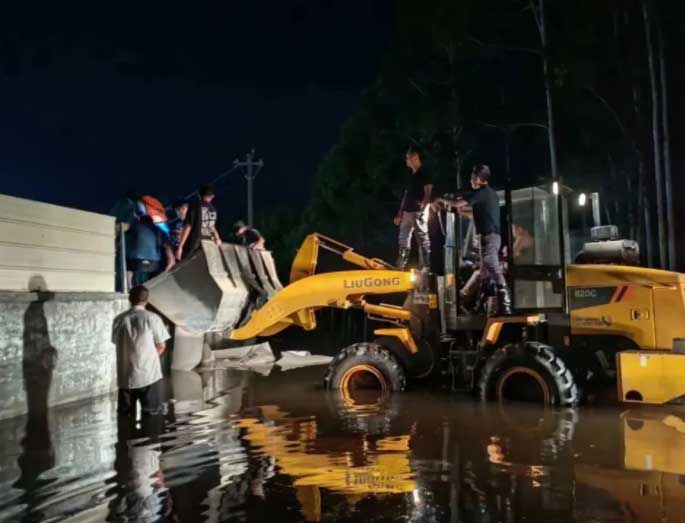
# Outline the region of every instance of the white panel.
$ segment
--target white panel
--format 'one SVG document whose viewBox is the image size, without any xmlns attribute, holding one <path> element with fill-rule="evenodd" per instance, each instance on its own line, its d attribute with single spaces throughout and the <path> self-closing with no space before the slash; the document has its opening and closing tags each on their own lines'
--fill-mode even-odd
<svg viewBox="0 0 685 523">
<path fill-rule="evenodd" d="M 13 268 L 53 269 L 92 272 L 114 272 L 114 259 L 113 254 L 95 254 L 88 252 L 84 252 L 37 247 L 5 244 L 0 239 L 0 267 Z"/>
<path fill-rule="evenodd" d="M 60 227 L 110 236 L 114 234 L 114 218 L 109 216 L 33 201 L 0 194 L 0 220 L 25 222 L 43 224 L 52 227 Z"/>
<path fill-rule="evenodd" d="M 115 250 L 113 237 L 59 228 L 53 228 L 38 224 L 3 221 L 0 217 L 0 243 L 12 243 L 16 244 L 77 250 L 82 250 L 96 253 L 112 255 Z"/>
<path fill-rule="evenodd" d="M 29 281 L 35 276 L 42 276 L 49 291 L 89 291 L 112 292 L 114 288 L 114 263 L 115 241 L 113 217 L 13 197 L 0 194 L 0 290 L 29 291 Z"/>
</svg>

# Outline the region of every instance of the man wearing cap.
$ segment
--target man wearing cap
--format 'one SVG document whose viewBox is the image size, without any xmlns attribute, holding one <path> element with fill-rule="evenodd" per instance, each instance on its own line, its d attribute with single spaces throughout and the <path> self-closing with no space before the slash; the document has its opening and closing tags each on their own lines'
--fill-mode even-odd
<svg viewBox="0 0 685 523">
<path fill-rule="evenodd" d="M 240 240 L 243 245 L 251 249 L 260 250 L 265 250 L 265 240 L 261 234 L 256 228 L 246 225 L 243 221 L 239 220 L 233 226 L 234 235 Z"/>
</svg>

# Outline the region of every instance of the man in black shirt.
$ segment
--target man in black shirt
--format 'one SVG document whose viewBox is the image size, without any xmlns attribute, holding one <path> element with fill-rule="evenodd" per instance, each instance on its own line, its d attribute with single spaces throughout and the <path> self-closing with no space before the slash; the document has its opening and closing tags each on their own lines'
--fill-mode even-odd
<svg viewBox="0 0 685 523">
<path fill-rule="evenodd" d="M 243 221 L 239 220 L 233 226 L 234 235 L 240 240 L 243 245 L 251 249 L 260 250 L 264 250 L 265 246 L 265 240 L 259 231 L 255 228 L 246 225 Z"/>
<path fill-rule="evenodd" d="M 217 217 L 217 212 L 212 202 L 213 202 L 215 195 L 212 185 L 208 185 L 201 187 L 196 198 L 190 201 L 188 211 L 186 215 L 176 254 L 178 260 L 185 259 L 191 256 L 194 252 L 200 248 L 202 240 L 210 240 L 220 247 L 222 242 L 216 227 Z"/>
<path fill-rule="evenodd" d="M 444 204 L 455 206 L 458 212 L 473 219 L 476 231 L 480 238 L 480 271 L 481 293 L 487 292 L 491 282 L 496 286 L 499 305 L 499 314 L 511 315 L 511 301 L 510 294 L 499 257 L 499 252 L 501 245 L 501 239 L 499 201 L 496 191 L 489 186 L 490 171 L 488 165 L 475 165 L 471 177 L 471 184 L 473 191 L 469 196 L 452 201 L 441 200 Z"/>
<path fill-rule="evenodd" d="M 405 162 L 411 173 L 398 213 L 394 220 L 395 225 L 399 226 L 399 255 L 396 265 L 402 270 L 406 269 L 411 250 L 411 243 L 414 232 L 416 232 L 419 245 L 419 264 L 422 271 L 430 266 L 430 240 L 427 227 L 428 207 L 431 201 L 432 189 L 432 181 L 430 176 L 422 165 L 421 154 L 418 148 L 414 146 L 410 146 L 405 155 Z"/>
</svg>

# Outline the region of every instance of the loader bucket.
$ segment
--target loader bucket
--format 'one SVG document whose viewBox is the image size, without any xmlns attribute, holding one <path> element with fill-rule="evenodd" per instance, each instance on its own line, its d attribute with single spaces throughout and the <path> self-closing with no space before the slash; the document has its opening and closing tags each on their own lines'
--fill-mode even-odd
<svg viewBox="0 0 685 523">
<path fill-rule="evenodd" d="M 201 248 L 194 255 L 180 263 L 167 273 L 163 273 L 145 284 L 150 292 L 149 303 L 162 313 L 177 326 L 191 333 L 199 335 L 208 332 L 225 332 L 246 321 L 252 311 L 281 288 L 271 254 L 267 251 L 250 251 L 242 246 L 225 244 L 220 248 L 210 241 L 203 241 Z"/>
</svg>

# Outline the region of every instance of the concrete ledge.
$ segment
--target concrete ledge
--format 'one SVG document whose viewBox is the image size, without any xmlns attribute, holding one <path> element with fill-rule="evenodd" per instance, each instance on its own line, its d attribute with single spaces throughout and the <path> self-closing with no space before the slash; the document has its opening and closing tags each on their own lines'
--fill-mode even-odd
<svg viewBox="0 0 685 523">
<path fill-rule="evenodd" d="M 108 301 L 127 300 L 127 294 L 112 292 L 59 292 L 53 293 L 49 291 L 31 292 L 5 291 L 0 291 L 0 303 L 7 302 L 29 302 L 43 300 L 48 296 L 52 300 L 61 302 L 66 301 Z"/>
<path fill-rule="evenodd" d="M 113 392 L 116 388 L 116 353 L 110 341 L 112 319 L 128 306 L 125 296 L 117 293 L 49 292 L 0 292 L 0 419 L 39 412 L 49 407 Z"/>
</svg>

